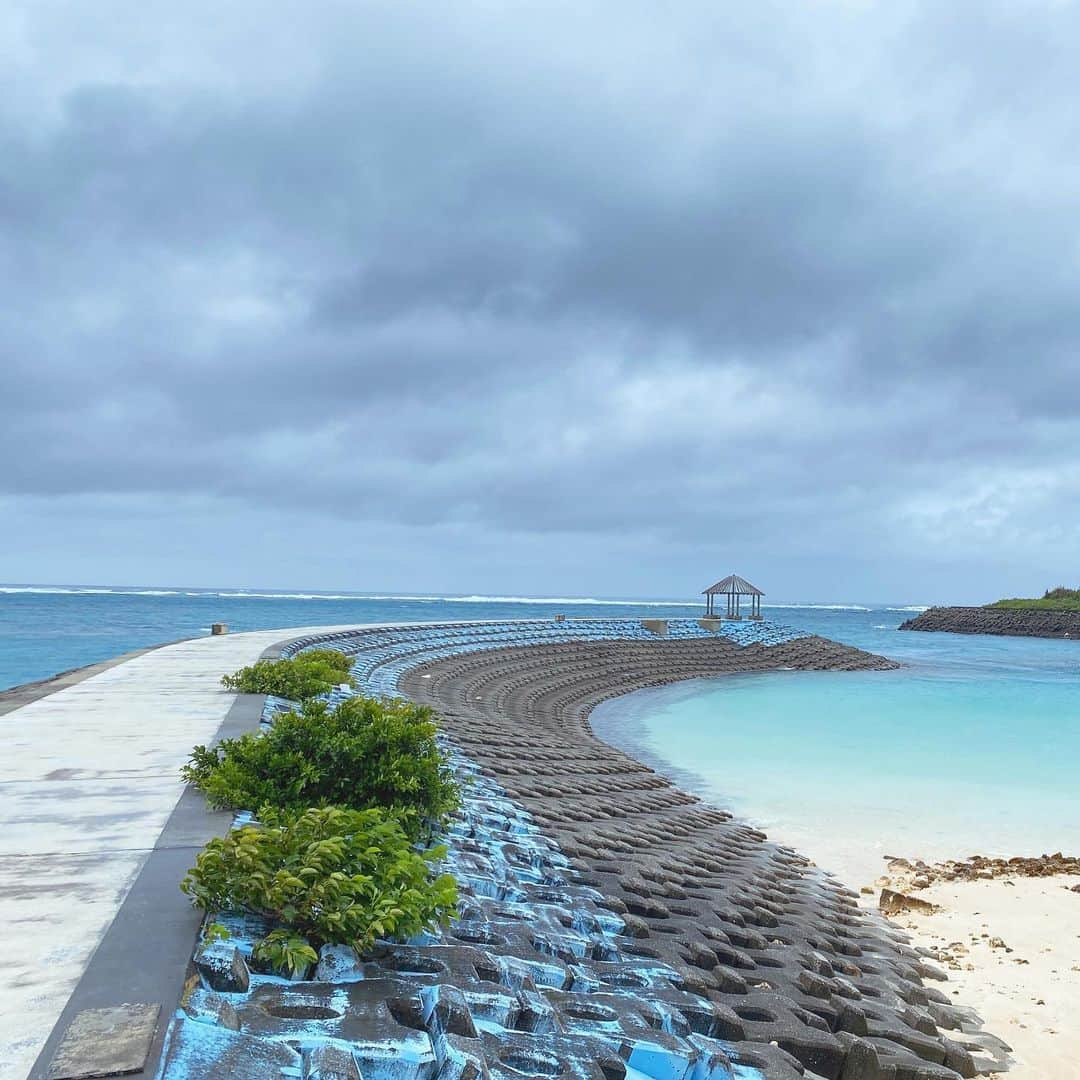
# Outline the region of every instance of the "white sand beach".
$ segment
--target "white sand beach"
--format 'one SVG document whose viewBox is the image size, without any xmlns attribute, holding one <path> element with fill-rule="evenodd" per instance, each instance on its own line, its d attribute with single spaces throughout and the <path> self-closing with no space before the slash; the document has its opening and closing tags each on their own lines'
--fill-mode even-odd
<svg viewBox="0 0 1080 1080">
<path fill-rule="evenodd" d="M 987 1029 L 1010 1044 L 1014 1062 L 1007 1075 L 1016 1080 L 1065 1080 L 1074 1075 L 1080 1056 L 1080 892 L 1070 891 L 1080 886 L 1080 876 L 1060 875 L 1049 877 L 1008 876 L 976 881 L 939 881 L 909 894 L 937 906 L 935 914 L 904 912 L 889 920 L 911 934 L 913 944 L 934 950 L 949 980 L 939 988 L 979 1013 Z M 912 874 L 890 876 L 894 888 L 909 891 Z M 877 890 L 863 901 L 876 905 Z"/>
</svg>

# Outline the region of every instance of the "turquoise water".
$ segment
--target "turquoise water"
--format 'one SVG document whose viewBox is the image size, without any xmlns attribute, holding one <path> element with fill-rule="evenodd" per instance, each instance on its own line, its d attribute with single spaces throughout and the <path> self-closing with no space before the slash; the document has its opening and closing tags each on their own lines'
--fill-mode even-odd
<svg viewBox="0 0 1080 1080">
<path fill-rule="evenodd" d="M 762 824 L 772 835 L 792 843 L 854 882 L 870 881 L 880 871 L 882 854 L 939 858 L 976 853 L 1011 855 L 1080 848 L 1080 798 L 1077 793 L 1077 768 L 1080 763 L 1080 642 L 899 632 L 876 611 L 804 615 L 801 625 L 903 661 L 898 671 L 845 673 L 788 672 L 722 678 L 644 692 L 603 706 L 593 717 L 598 733 L 616 743 L 644 752 L 654 763 L 710 799 Z"/>
</svg>

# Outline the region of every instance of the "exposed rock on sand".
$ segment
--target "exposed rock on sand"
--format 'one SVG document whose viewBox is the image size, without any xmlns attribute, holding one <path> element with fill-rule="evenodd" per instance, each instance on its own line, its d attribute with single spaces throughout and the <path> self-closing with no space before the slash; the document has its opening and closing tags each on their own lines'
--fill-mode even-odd
<svg viewBox="0 0 1080 1080">
<path fill-rule="evenodd" d="M 1058 853 L 1033 857 L 991 858 L 976 854 L 964 860 L 951 860 L 930 865 L 918 859 L 913 863 L 905 859 L 892 857 L 887 860 L 889 873 L 888 878 L 910 879 L 910 888 L 921 889 L 939 881 L 990 880 L 998 878 L 1033 877 L 1051 877 L 1065 875 L 1080 876 L 1080 858 L 1067 856 Z"/>
<path fill-rule="evenodd" d="M 1008 1040 L 1014 1061 L 1008 1075 L 1015 1080 L 1058 1080 L 1077 1075 L 1080 1055 L 1080 899 L 1080 860 L 1059 854 L 1006 860 L 981 857 L 932 865 L 900 859 L 890 860 L 887 888 L 915 891 L 934 913 L 909 908 L 892 916 L 894 923 L 913 935 L 914 941 L 949 972 L 952 996 L 977 1010 L 989 1029 Z"/>
<path fill-rule="evenodd" d="M 884 914 L 889 915 L 910 911 L 926 914 L 931 914 L 936 910 L 934 905 L 924 900 L 892 889 L 884 888 L 881 892 L 878 904 L 879 908 Z"/>
</svg>

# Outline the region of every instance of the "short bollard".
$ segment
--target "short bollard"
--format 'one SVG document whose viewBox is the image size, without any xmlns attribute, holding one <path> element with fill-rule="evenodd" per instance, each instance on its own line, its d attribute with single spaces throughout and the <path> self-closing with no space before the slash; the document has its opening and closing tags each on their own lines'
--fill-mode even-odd
<svg viewBox="0 0 1080 1080">
<path fill-rule="evenodd" d="M 228 630 L 227 624 L 219 622 L 216 622 L 211 625 L 211 634 L 215 636 L 223 635 L 227 634 Z"/>
</svg>

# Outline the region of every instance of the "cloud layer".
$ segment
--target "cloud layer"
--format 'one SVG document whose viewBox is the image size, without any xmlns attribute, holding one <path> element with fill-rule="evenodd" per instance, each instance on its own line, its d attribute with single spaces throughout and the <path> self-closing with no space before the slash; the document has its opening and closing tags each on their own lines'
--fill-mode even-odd
<svg viewBox="0 0 1080 1080">
<path fill-rule="evenodd" d="M 0 512 L 8 523 L 10 579 L 154 581 L 642 594 L 689 591 L 732 566 L 801 598 L 975 599 L 1069 578 L 1080 533 L 1079 150 L 1075 135 L 1075 4 L 767 3 L 740 11 L 694 2 L 662 17 L 650 4 L 296 4 L 57 4 L 40 0 L 9 9 L 0 36 L 0 284 Z M 221 543 L 194 548 L 209 528 Z"/>
</svg>

